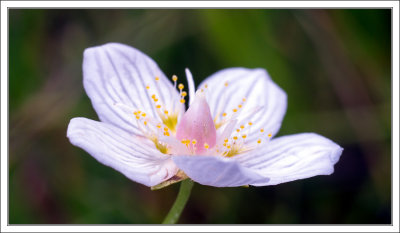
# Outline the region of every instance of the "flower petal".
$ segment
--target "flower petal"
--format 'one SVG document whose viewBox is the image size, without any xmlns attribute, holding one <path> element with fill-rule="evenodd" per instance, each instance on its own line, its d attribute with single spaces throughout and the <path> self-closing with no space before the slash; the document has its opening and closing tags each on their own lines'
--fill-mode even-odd
<svg viewBox="0 0 400 233">
<path fill-rule="evenodd" d="M 343 150 L 339 145 L 324 137 L 314 133 L 303 133 L 294 135 L 280 137 L 272 140 L 258 150 L 256 149 L 252 152 L 237 156 L 238 161 L 244 166 L 258 172 L 264 176 L 270 178 L 270 182 L 256 182 L 250 185 L 261 186 L 278 184 L 295 180 L 307 178 L 318 175 L 328 175 L 332 174 L 334 170 L 334 166 L 338 161 Z"/>
<path fill-rule="evenodd" d="M 132 121 L 133 115 L 129 114 L 117 107 L 116 103 L 125 105 L 135 110 L 143 111 L 156 119 L 161 119 L 157 113 L 154 101 L 151 97 L 154 93 L 159 101 L 157 103 L 170 112 L 177 111 L 180 113 L 184 113 L 184 105 L 178 102 L 180 98 L 178 92 L 152 59 L 143 53 L 134 48 L 121 44 L 113 43 L 103 45 L 86 49 L 84 53 L 83 69 L 84 85 L 86 91 L 101 121 L 115 125 L 124 129 L 130 132 L 138 132 L 136 123 Z M 158 76 L 158 81 L 155 80 Z"/>
<path fill-rule="evenodd" d="M 210 156 L 182 155 L 180 156 L 173 156 L 172 159 L 179 168 L 185 172 L 185 174 L 193 180 L 201 184 L 218 187 L 233 187 L 246 185 L 257 182 L 266 182 L 269 178 L 265 178 L 252 170 L 242 166 L 232 158 L 225 158 L 221 156 Z"/>
<path fill-rule="evenodd" d="M 248 122 L 252 122 L 251 131 L 244 131 L 248 137 L 247 142 L 255 141 L 260 137 L 258 129 L 263 128 L 267 134 L 275 135 L 278 131 L 286 111 L 287 103 L 287 97 L 285 92 L 273 82 L 266 71 L 262 69 L 228 68 L 220 71 L 212 75 L 200 84 L 200 88 L 206 89 L 206 95 L 213 117 L 217 117 L 221 119 L 221 114 L 228 113 L 227 117 L 233 114 L 233 109 L 241 111 L 238 117 L 238 125 L 242 124 L 247 125 Z M 204 87 L 207 83 L 207 88 Z M 243 97 L 246 100 L 243 102 Z"/>
<path fill-rule="evenodd" d="M 146 139 L 142 139 L 112 125 L 83 118 L 75 118 L 70 121 L 68 128 L 67 135 L 73 145 L 77 146 L 85 150 L 101 163 L 111 167 L 123 174 L 133 181 L 149 186 L 154 186 L 170 178 L 177 172 L 177 168 L 172 161 L 170 157 L 161 153 Z"/>
</svg>

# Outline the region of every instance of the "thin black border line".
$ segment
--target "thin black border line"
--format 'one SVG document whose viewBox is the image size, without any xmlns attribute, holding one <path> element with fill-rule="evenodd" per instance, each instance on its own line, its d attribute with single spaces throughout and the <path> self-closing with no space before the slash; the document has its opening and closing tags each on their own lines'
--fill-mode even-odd
<svg viewBox="0 0 400 233">
<path fill-rule="evenodd" d="M 393 94 L 394 90 L 393 81 L 393 30 L 394 26 L 393 21 L 393 7 L 366 7 L 348 8 L 344 7 L 332 8 L 327 7 L 325 8 L 316 8 L 310 7 L 298 8 L 292 7 L 294 8 L 150 8 L 109 8 L 105 7 L 85 8 L 53 8 L 41 7 L 23 8 L 7 7 L 7 22 L 8 20 L 7 29 L 7 58 L 8 62 L 7 73 L 7 95 L 9 101 L 9 27 L 10 25 L 9 14 L 9 10 L 14 9 L 73 9 L 77 10 L 90 9 L 145 9 L 175 9 L 179 10 L 190 9 L 278 9 L 308 9 L 312 10 L 321 9 L 391 9 L 391 92 L 391 137 L 391 213 L 391 224 L 164 224 L 166 225 L 158 224 L 10 224 L 7 221 L 7 226 L 82 226 L 129 226 L 133 227 L 138 226 L 211 226 L 283 226 L 383 226 L 394 226 L 393 223 L 394 216 L 393 215 L 394 208 L 393 207 L 393 172 L 394 168 L 393 157 L 393 133 L 394 135 L 393 126 L 393 121 L 394 119 L 393 114 L 394 100 Z M 7 220 L 9 221 L 9 166 L 9 147 L 7 147 Z M 7 127 L 8 125 L 7 135 L 9 135 L 9 102 L 7 100 Z M 7 137 L 7 143 L 9 146 L 9 137 Z M 108 0 L 99 0 L 103 2 Z M 342 2 L 347 0 L 338 0 Z M 0 183 L 1 181 L 1 172 L 0 174 Z M 1 216 L 0 218 L 0 227 L 1 225 Z M 387 1 L 390 2 L 398 2 L 396 1 Z M 157 0 L 149 0 L 153 2 Z M 205 0 L 209 2 L 213 0 Z M 310 0 L 314 2 L 318 0 Z M 359 2 L 363 0 L 355 0 Z M 368 1 L 375 1 L 373 0 L 365 0 Z M 0 126 L 0 133 L 1 131 L 1 124 Z M 47 1 L 51 0 L 44 0 Z M 125 1 L 129 0 L 122 0 Z M 225 1 L 229 0 L 222 0 Z M 1 63 L 0 68 L 1 70 Z"/>
</svg>

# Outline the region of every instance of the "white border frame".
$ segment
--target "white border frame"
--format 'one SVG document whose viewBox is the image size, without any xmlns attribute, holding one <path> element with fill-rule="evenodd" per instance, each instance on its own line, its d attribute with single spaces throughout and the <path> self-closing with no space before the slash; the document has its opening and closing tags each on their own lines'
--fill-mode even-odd
<svg viewBox="0 0 400 233">
<path fill-rule="evenodd" d="M 231 232 L 260 232 L 264 231 L 283 232 L 291 231 L 306 232 L 399 232 L 399 143 L 399 98 L 399 2 L 395 1 L 274 1 L 267 2 L 263 1 L 195 1 L 191 2 L 183 1 L 95 1 L 59 1 L 55 2 L 45 1 L 1 1 L 1 8 L 1 227 L 0 232 L 70 232 L 74 231 L 85 232 L 110 232 L 114 231 L 123 232 L 141 231 L 146 232 L 160 231 L 165 232 L 202 232 L 206 231 Z M 121 8 L 286 8 L 290 5 L 290 8 L 392 8 L 392 33 L 392 104 L 392 165 L 393 191 L 392 195 L 393 224 L 384 226 L 370 225 L 329 226 L 317 225 L 313 226 L 265 225 L 205 225 L 182 225 L 176 226 L 154 225 L 143 226 L 127 225 L 20 225 L 8 225 L 8 163 L 7 159 L 8 153 L 8 8 L 116 8 Z"/>
</svg>

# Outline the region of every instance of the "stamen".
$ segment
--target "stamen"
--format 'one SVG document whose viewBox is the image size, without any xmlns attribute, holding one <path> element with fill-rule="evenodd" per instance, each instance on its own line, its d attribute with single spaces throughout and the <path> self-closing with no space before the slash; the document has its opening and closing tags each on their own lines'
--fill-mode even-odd
<svg viewBox="0 0 400 233">
<path fill-rule="evenodd" d="M 159 81 L 160 79 L 157 75 L 155 78 L 156 81 Z"/>
<path fill-rule="evenodd" d="M 264 131 L 263 127 L 262 129 L 261 127 L 260 132 L 263 133 Z"/>
<path fill-rule="evenodd" d="M 261 139 L 258 139 L 257 142 L 259 145 L 261 143 Z"/>
<path fill-rule="evenodd" d="M 146 88 L 148 91 L 150 88 L 150 86 L 147 85 Z"/>
<path fill-rule="evenodd" d="M 240 104 L 239 103 L 238 108 L 242 108 L 242 105 Z"/>
<path fill-rule="evenodd" d="M 228 85 L 228 81 L 226 81 L 224 85 L 226 88 Z"/>
<path fill-rule="evenodd" d="M 227 113 L 223 113 L 222 116 L 225 117 L 227 116 Z"/>
<path fill-rule="evenodd" d="M 240 128 L 243 129 L 245 128 L 244 125 L 241 125 Z"/>
<path fill-rule="evenodd" d="M 179 78 L 175 75 L 174 76 L 173 74 L 172 79 L 175 83 L 178 79 Z"/>
<path fill-rule="evenodd" d="M 157 109 L 161 108 L 161 105 L 156 105 L 156 108 L 159 108 Z"/>
<path fill-rule="evenodd" d="M 181 95 L 182 97 L 186 97 L 187 96 L 187 92 L 186 91 L 182 91 Z"/>
<path fill-rule="evenodd" d="M 166 110 L 163 112 L 167 115 L 168 115 L 168 111 Z"/>
<path fill-rule="evenodd" d="M 233 139 L 236 140 L 239 138 L 236 136 L 234 136 Z"/>
<path fill-rule="evenodd" d="M 209 145 L 206 143 L 204 143 L 204 147 L 205 149 L 209 149 Z"/>
<path fill-rule="evenodd" d="M 249 125 L 250 126 L 254 123 L 250 122 L 248 123 Z"/>
<path fill-rule="evenodd" d="M 245 134 L 243 134 L 242 137 L 244 139 L 248 136 Z"/>
<path fill-rule="evenodd" d="M 180 101 L 181 103 L 185 103 L 185 99 L 181 99 Z"/>
<path fill-rule="evenodd" d="M 179 91 L 180 90 L 184 89 L 184 85 L 183 84 L 179 84 L 178 87 Z"/>
<path fill-rule="evenodd" d="M 237 109 L 233 109 L 232 111 L 236 113 L 237 111 Z"/>
<path fill-rule="evenodd" d="M 272 134 L 270 133 L 267 135 L 270 139 L 272 136 Z"/>
</svg>

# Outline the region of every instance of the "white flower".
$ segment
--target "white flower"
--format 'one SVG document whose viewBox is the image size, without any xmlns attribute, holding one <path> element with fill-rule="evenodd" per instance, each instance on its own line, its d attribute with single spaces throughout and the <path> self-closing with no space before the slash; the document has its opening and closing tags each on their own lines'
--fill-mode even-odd
<svg viewBox="0 0 400 233">
<path fill-rule="evenodd" d="M 231 68 L 222 70 L 214 74 L 201 83 L 195 95 L 193 79 L 187 68 L 186 72 L 189 89 L 189 95 L 185 92 L 182 84 L 177 85 L 177 76 L 172 77 L 173 83 L 169 81 L 153 60 L 138 50 L 122 44 L 111 43 L 85 50 L 83 66 L 84 87 L 101 121 L 95 121 L 84 118 L 73 118 L 69 125 L 67 135 L 71 143 L 85 150 L 100 162 L 115 169 L 134 181 L 149 186 L 172 183 L 188 177 L 200 184 L 221 187 L 228 187 L 248 185 L 258 186 L 273 185 L 314 176 L 331 174 L 342 152 L 342 148 L 330 140 L 314 133 L 304 133 L 272 139 L 279 129 L 286 110 L 287 100 L 286 93 L 272 81 L 266 71 L 262 69 Z M 190 101 L 190 108 L 185 113 L 185 101 L 186 95 Z"/>
</svg>

